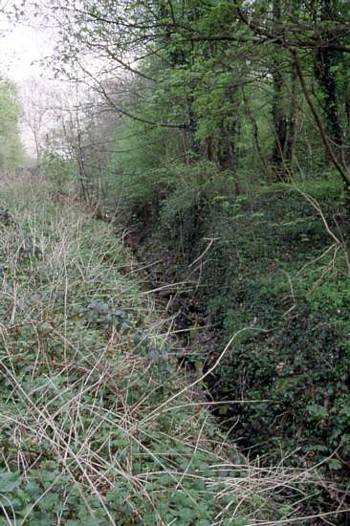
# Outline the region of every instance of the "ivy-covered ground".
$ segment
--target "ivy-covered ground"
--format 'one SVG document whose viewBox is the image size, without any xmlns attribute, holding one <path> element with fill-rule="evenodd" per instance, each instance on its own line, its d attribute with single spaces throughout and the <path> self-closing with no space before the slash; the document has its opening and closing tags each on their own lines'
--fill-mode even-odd
<svg viewBox="0 0 350 526">
<path fill-rule="evenodd" d="M 250 458 L 258 459 L 264 467 L 280 461 L 290 466 L 317 466 L 325 480 L 313 488 L 312 497 L 303 502 L 307 510 L 350 508 L 349 464 L 350 446 L 350 329 L 349 314 L 350 304 L 349 213 L 342 186 L 331 177 L 323 180 L 286 185 L 273 185 L 238 197 L 226 198 L 203 191 L 187 208 L 173 203 L 171 218 L 164 219 L 164 210 L 168 210 L 167 200 L 160 205 L 159 218 L 140 252 L 152 262 L 161 251 L 164 259 L 151 269 L 154 281 L 170 281 L 181 283 L 173 305 L 179 330 L 186 330 L 188 352 L 186 361 L 207 373 L 220 358 L 214 371 L 205 378 L 205 384 L 214 400 L 221 402 L 214 411 L 231 440 Z M 327 519 L 333 524 L 344 525 L 350 520 L 344 515 Z M 238 332 L 237 338 L 221 358 L 222 347 Z"/>
<path fill-rule="evenodd" d="M 0 465 L 0 525 L 65 526 L 129 525 L 134 524 L 188 526 L 274 524 L 303 515 L 303 501 L 321 481 L 317 470 L 287 468 L 282 465 L 268 468 L 249 463 L 219 432 L 196 387 L 192 387 L 172 360 L 166 324 L 150 299 L 131 275 L 131 263 L 111 227 L 92 219 L 87 213 L 67 205 L 55 204 L 47 189 L 45 180 L 24 175 L 13 177 L 3 175 L 0 184 Z"/>
<path fill-rule="evenodd" d="M 186 291 L 180 304 L 179 321 L 190 328 L 188 360 L 208 371 L 220 355 L 223 346 L 235 333 L 242 331 L 205 382 L 213 399 L 221 402 L 215 411 L 231 439 L 251 458 L 259 458 L 264 466 L 281 460 L 288 465 L 318 466 L 324 477 L 324 483 L 314 487 L 309 510 L 330 505 L 334 509 L 349 507 L 350 403 L 350 330 L 349 313 L 350 305 L 349 214 L 341 185 L 332 179 L 289 185 L 274 185 L 231 199 L 203 194 L 199 204 L 194 203 L 187 209 L 173 208 L 173 222 L 160 222 L 142 250 L 151 254 L 164 247 L 166 265 L 160 263 L 153 271 L 155 276 L 193 284 L 190 292 Z M 348 518 L 341 517 L 329 519 L 332 524 L 347 524 Z M 208 333 L 204 326 L 211 327 L 207 339 L 199 337 L 196 328 Z M 232 401 L 243 400 L 248 403 L 237 404 Z"/>
<path fill-rule="evenodd" d="M 228 408 L 229 412 L 239 417 L 239 433 L 246 445 L 252 446 L 258 454 L 284 451 L 287 456 L 294 451 L 306 461 L 324 463 L 336 478 L 348 479 L 348 463 L 350 451 L 350 348 L 349 344 L 350 274 L 349 249 L 346 241 L 349 221 L 340 186 L 330 181 L 295 187 L 275 187 L 261 192 L 256 196 L 227 203 L 216 226 L 218 240 L 211 255 L 218 264 L 204 271 L 208 284 L 215 282 L 218 293 L 209 298 L 208 307 L 214 319 L 221 321 L 223 333 L 231 334 L 244 325 L 251 328 L 229 352 L 218 369 L 211 389 L 221 398 L 269 399 L 267 403 Z"/>
</svg>

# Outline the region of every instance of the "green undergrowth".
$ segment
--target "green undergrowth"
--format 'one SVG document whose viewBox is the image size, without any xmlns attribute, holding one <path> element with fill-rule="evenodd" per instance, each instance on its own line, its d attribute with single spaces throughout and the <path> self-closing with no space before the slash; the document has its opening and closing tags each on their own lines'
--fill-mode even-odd
<svg viewBox="0 0 350 526">
<path fill-rule="evenodd" d="M 306 488 L 315 488 L 320 482 L 317 472 L 290 469 L 283 466 L 260 468 L 259 463 L 250 464 L 222 438 L 196 387 L 192 388 L 172 360 L 166 327 L 149 297 L 129 275 L 130 261 L 110 226 L 95 221 L 79 210 L 52 204 L 45 189 L 45 181 L 30 182 L 24 176 L 18 180 L 10 180 L 0 188 L 0 209 L 10 211 L 0 216 L 0 524 L 39 526 L 58 524 L 69 526 L 126 525 L 249 525 L 260 519 L 268 522 L 297 516 Z"/>
<path fill-rule="evenodd" d="M 197 282 L 197 302 L 206 307 L 212 324 L 216 326 L 224 343 L 237 331 L 247 328 L 225 355 L 209 382 L 210 391 L 217 400 L 266 400 L 259 404 L 225 405 L 221 407 L 221 418 L 238 419 L 232 434 L 239 439 L 241 444 L 260 455 L 285 455 L 292 462 L 320 462 L 323 470 L 344 481 L 350 449 L 350 371 L 349 320 L 350 296 L 350 268 L 347 242 L 349 222 L 341 186 L 330 179 L 297 185 L 276 185 L 236 198 L 216 198 L 204 210 L 193 209 L 190 214 L 178 215 L 178 223 L 173 223 L 170 236 L 167 225 L 162 226 L 168 249 L 183 246 L 182 269 L 191 269 L 191 279 Z M 213 363 L 212 349 L 203 359 Z"/>
<path fill-rule="evenodd" d="M 257 406 L 242 406 L 239 410 L 242 434 L 251 446 L 259 436 L 259 450 L 266 451 L 282 448 L 287 452 L 296 448 L 309 459 L 324 462 L 334 472 L 343 470 L 350 450 L 349 344 L 350 270 L 347 247 L 344 238 L 348 220 L 342 200 L 342 193 L 336 185 L 323 183 L 302 191 L 294 188 L 267 190 L 256 198 L 230 205 L 231 209 L 220 215 L 218 230 L 219 240 L 212 254 L 228 265 L 220 270 L 220 293 L 208 301 L 213 318 L 221 319 L 227 336 L 242 326 L 252 327 L 242 337 L 238 345 L 228 353 L 217 372 L 217 377 L 213 389 L 223 397 L 243 396 L 248 399 L 269 399 L 268 403 Z M 208 268 L 208 283 L 215 281 Z"/>
</svg>

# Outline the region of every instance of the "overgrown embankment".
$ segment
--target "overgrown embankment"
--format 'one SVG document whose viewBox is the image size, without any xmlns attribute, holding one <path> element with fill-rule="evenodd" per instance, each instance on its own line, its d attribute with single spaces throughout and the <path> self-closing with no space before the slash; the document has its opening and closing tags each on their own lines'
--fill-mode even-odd
<svg viewBox="0 0 350 526">
<path fill-rule="evenodd" d="M 275 524 L 301 515 L 300 494 L 310 494 L 323 483 L 316 471 L 290 469 L 280 466 L 267 469 L 247 462 L 220 434 L 206 406 L 172 360 L 166 328 L 153 303 L 135 280 L 127 276 L 130 262 L 112 228 L 71 207 L 52 203 L 44 180 L 18 177 L 2 182 L 0 193 L 1 213 L 0 220 L 1 301 L 0 306 L 0 431 L 0 524 L 38 526 L 52 524 L 72 526 L 89 525 L 226 525 Z M 300 524 L 314 519 L 305 517 Z"/>
<path fill-rule="evenodd" d="M 187 281 L 191 291 L 175 295 L 174 311 L 179 311 L 180 328 L 198 329 L 187 333 L 196 335 L 188 342 L 193 354 L 188 357 L 195 364 L 201 363 L 205 371 L 212 364 L 222 346 L 237 330 L 248 327 L 209 378 L 207 386 L 215 400 L 227 401 L 217 412 L 231 433 L 232 439 L 256 454 L 289 458 L 290 462 L 321 462 L 326 472 L 336 479 L 345 482 L 338 494 L 333 492 L 332 499 L 341 502 L 347 489 L 350 447 L 349 346 L 350 270 L 347 243 L 348 218 L 340 186 L 331 181 L 315 182 L 309 185 L 293 186 L 274 186 L 250 195 L 229 199 L 216 199 L 177 213 L 173 211 L 174 221 L 161 223 L 144 245 L 142 252 L 155 260 L 163 253 L 163 261 L 151 269 L 155 280 Z M 230 404 L 230 400 L 267 400 L 260 404 Z"/>
</svg>

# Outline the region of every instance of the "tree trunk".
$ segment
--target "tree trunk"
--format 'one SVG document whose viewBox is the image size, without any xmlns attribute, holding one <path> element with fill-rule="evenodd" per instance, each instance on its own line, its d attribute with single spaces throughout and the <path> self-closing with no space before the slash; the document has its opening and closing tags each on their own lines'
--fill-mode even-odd
<svg viewBox="0 0 350 526">
<path fill-rule="evenodd" d="M 217 162 L 221 170 L 225 171 L 229 171 L 235 175 L 234 191 L 237 196 L 241 193 L 240 183 L 237 172 L 237 159 L 235 147 L 235 138 L 237 131 L 237 124 L 236 122 L 229 126 L 225 125 L 221 127 L 218 133 L 218 143 L 216 156 L 217 158 Z"/>
<path fill-rule="evenodd" d="M 257 122 L 253 114 L 249 104 L 249 101 L 245 93 L 244 88 L 242 91 L 245 110 L 247 117 L 251 124 L 255 148 L 258 156 L 259 161 L 264 171 L 265 175 L 268 175 L 270 172 L 268 164 L 264 156 L 260 142 L 259 137 L 259 131 Z"/>
<path fill-rule="evenodd" d="M 316 76 L 323 93 L 323 110 L 325 115 L 329 139 L 333 146 L 337 155 L 339 156 L 342 144 L 342 127 L 339 115 L 338 106 L 338 99 L 336 75 L 334 69 L 338 62 L 339 52 L 329 48 L 328 43 L 333 42 L 332 37 L 326 29 L 322 33 L 322 45 L 316 50 L 315 59 L 315 64 Z M 322 4 L 321 19 L 322 22 L 328 22 L 335 18 L 335 4 L 330 0 L 323 0 Z"/>
<path fill-rule="evenodd" d="M 273 179 L 276 181 L 286 181 L 288 178 L 288 172 L 286 168 L 286 159 L 285 159 L 287 135 L 287 117 L 284 102 L 284 81 L 281 68 L 281 62 L 279 56 L 282 50 L 276 49 L 273 54 L 272 65 L 273 94 L 272 107 L 272 113 L 274 132 L 274 143 L 271 156 L 271 161 L 273 169 Z M 279 34 L 281 29 L 281 0 L 273 0 L 273 22 L 275 34 Z"/>
<path fill-rule="evenodd" d="M 297 94 L 297 75 L 296 71 L 295 64 L 292 64 L 291 69 L 291 73 L 290 84 L 291 88 L 290 93 L 290 101 L 287 133 L 285 149 L 285 158 L 290 170 L 292 168 L 293 164 L 295 149 L 296 136 L 297 118 L 298 105 Z"/>
<path fill-rule="evenodd" d="M 319 48 L 316 53 L 316 70 L 319 83 L 324 93 L 323 106 L 326 118 L 328 131 L 330 138 L 334 145 L 340 147 L 342 143 L 342 129 L 338 112 L 337 91 L 336 80 L 333 68 L 337 61 L 334 51 L 326 48 Z"/>
</svg>

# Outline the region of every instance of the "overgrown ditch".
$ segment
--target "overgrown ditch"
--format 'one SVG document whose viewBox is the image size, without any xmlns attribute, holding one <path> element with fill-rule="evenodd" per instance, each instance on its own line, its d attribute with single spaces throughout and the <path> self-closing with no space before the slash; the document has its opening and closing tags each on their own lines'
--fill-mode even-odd
<svg viewBox="0 0 350 526">
<path fill-rule="evenodd" d="M 336 189 L 325 186 L 312 188 L 313 198 L 320 205 L 321 215 L 304 195 L 288 190 L 272 191 L 249 201 L 225 203 L 225 209 L 205 210 L 202 219 L 197 213 L 180 218 L 177 224 L 146 229 L 147 235 L 138 235 L 128 240 L 136 257 L 147 269 L 147 281 L 171 319 L 172 331 L 180 342 L 179 363 L 199 378 L 208 371 L 233 333 L 246 326 L 250 329 L 236 341 L 213 374 L 206 377 L 202 387 L 211 408 L 221 426 L 246 455 L 264 462 L 284 462 L 288 465 L 318 465 L 325 480 L 322 490 L 316 490 L 312 506 L 323 508 L 342 506 L 349 497 L 350 383 L 348 334 L 349 280 L 346 249 L 341 232 L 342 204 Z M 348 525 L 350 518 L 343 515 L 332 524 Z"/>
<path fill-rule="evenodd" d="M 179 364 L 188 374 L 189 385 L 205 375 L 205 381 L 197 383 L 196 403 L 200 401 L 211 409 L 224 433 L 251 461 L 268 470 L 273 466 L 300 467 L 307 472 L 317 465 L 317 481 L 297 512 L 314 519 L 306 519 L 308 524 L 325 524 L 319 516 L 325 514 L 332 525 L 347 526 L 350 522 L 345 513 L 334 514 L 338 508 L 344 510 L 348 496 L 348 469 L 346 453 L 347 421 L 345 412 L 349 383 L 347 354 L 345 344 L 347 292 L 346 262 L 342 257 L 342 247 L 329 245 L 328 234 L 313 208 L 286 192 L 273 192 L 250 202 L 233 203 L 206 213 L 180 218 L 175 225 L 147 225 L 146 231 L 137 229 L 123 236 L 137 261 L 131 271 L 143 280 L 145 290 L 156 298 L 167 325 L 172 354 L 176 354 Z M 232 335 L 246 326 L 252 329 L 234 343 L 213 373 L 206 376 Z M 337 205 L 335 195 L 328 192 L 322 204 L 331 228 L 337 228 L 333 218 Z M 281 500 L 289 501 L 289 489 L 278 489 Z M 346 289 L 340 295 L 341 285 Z M 326 279 L 322 279 L 326 267 Z"/>
<path fill-rule="evenodd" d="M 201 398 L 209 386 L 197 381 L 210 369 L 210 362 L 222 349 L 229 332 L 212 309 L 209 299 L 203 254 L 212 259 L 215 244 L 206 251 L 208 238 L 191 243 L 198 253 L 170 250 L 173 238 L 149 236 L 139 248 L 139 262 L 134 264 L 114 235 L 113 229 L 91 219 L 91 214 L 63 202 L 53 204 L 51 197 L 33 181 L 15 179 L 1 192 L 1 200 L 9 211 L 2 214 L 0 260 L 2 268 L 1 308 L 2 354 L 1 442 L 0 495 L 3 506 L 0 521 L 5 523 L 9 512 L 17 524 L 26 523 L 34 526 L 56 522 L 80 524 L 146 524 L 220 525 L 251 526 L 255 524 L 322 524 L 325 518 L 333 524 L 345 525 L 346 492 L 335 479 L 303 464 L 297 467 L 272 460 L 243 458 L 236 447 L 242 428 L 239 420 L 228 439 L 203 407 L 211 405 L 212 398 Z M 147 294 L 155 294 L 166 316 L 159 318 L 153 301 L 147 302 Z M 210 287 L 212 300 L 222 291 L 224 272 L 216 279 L 216 289 Z M 167 352 L 175 350 L 182 369 L 178 370 Z M 236 341 L 234 353 L 245 342 Z M 221 422 L 229 416 L 220 414 Z M 139 283 L 146 280 L 142 291 Z"/>
</svg>

